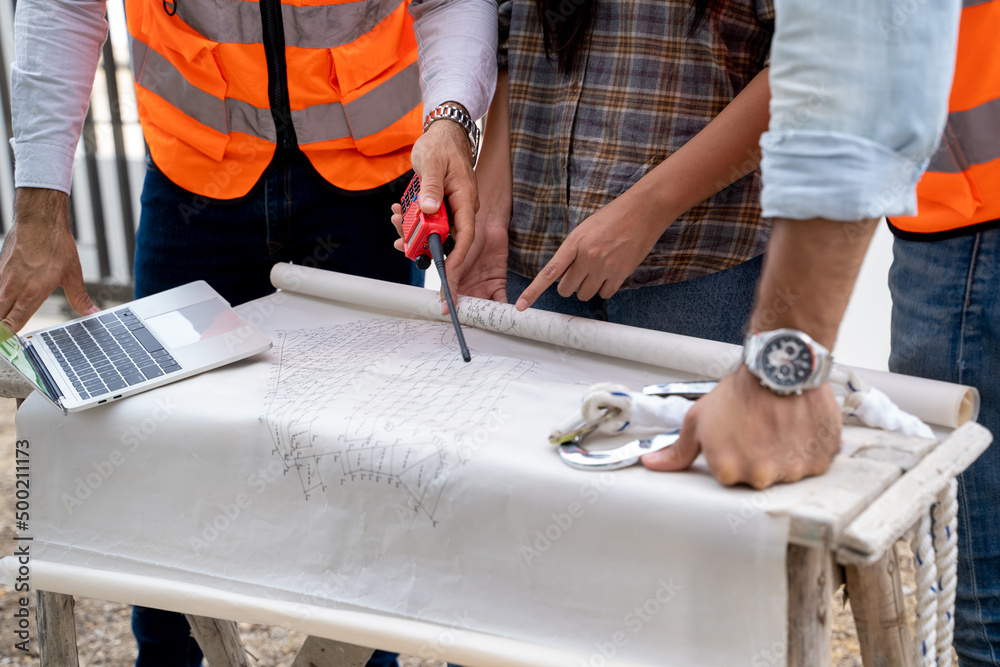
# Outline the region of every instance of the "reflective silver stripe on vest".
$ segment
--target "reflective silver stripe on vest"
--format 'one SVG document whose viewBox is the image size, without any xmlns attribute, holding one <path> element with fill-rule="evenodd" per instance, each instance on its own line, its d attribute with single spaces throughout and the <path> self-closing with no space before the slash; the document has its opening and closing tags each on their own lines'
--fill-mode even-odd
<svg viewBox="0 0 1000 667">
<path fill-rule="evenodd" d="M 343 105 L 338 102 L 325 105 L 315 105 L 292 113 L 298 141 L 302 145 L 350 136 L 358 139 L 378 133 L 399 120 L 422 102 L 418 63 L 413 63 L 361 97 Z"/>
<path fill-rule="evenodd" d="M 221 133 L 240 132 L 261 138 L 273 143 L 277 139 L 270 108 L 262 109 L 240 100 L 219 98 L 190 83 L 171 62 L 139 40 L 130 37 L 131 45 L 133 74 L 137 84 L 157 95 L 193 119 Z"/>
<path fill-rule="evenodd" d="M 959 173 L 971 166 L 991 162 L 1000 158 L 1000 97 L 968 110 L 950 113 L 941 144 L 930 162 L 927 171 L 942 173 Z"/>
<path fill-rule="evenodd" d="M 995 0 L 963 0 L 963 8 L 966 8 L 976 6 L 983 4 L 986 4 L 990 2 L 997 1 Z"/>
<path fill-rule="evenodd" d="M 367 33 L 400 6 L 404 0 L 364 0 L 339 4 L 308 6 L 281 5 L 285 42 L 286 46 L 306 48 L 332 48 L 350 43 Z M 242 0 L 181 0 L 176 3 L 177 14 L 187 25 L 206 38 L 216 42 L 249 44 L 262 42 L 262 29 L 259 3 Z"/>
<path fill-rule="evenodd" d="M 136 83 L 160 97 L 193 119 L 221 133 L 240 132 L 272 142 L 276 141 L 274 122 L 269 108 L 260 108 L 234 98 L 222 99 L 208 93 L 188 82 L 177 68 L 165 58 L 140 40 L 131 37 L 132 66 Z M 292 119 L 299 143 L 305 144 L 348 137 L 359 139 L 377 133 L 393 124 L 421 103 L 418 65 L 414 63 L 374 89 L 345 106 L 338 102 L 292 111 Z"/>
</svg>

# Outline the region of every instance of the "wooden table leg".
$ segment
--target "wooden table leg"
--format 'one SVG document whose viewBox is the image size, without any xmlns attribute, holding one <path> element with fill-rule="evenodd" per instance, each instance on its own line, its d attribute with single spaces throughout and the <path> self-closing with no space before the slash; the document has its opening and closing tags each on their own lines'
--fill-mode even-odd
<svg viewBox="0 0 1000 667">
<path fill-rule="evenodd" d="M 73 596 L 43 591 L 38 591 L 36 596 L 37 610 L 37 625 L 38 629 L 41 667 L 79 667 L 74 615 L 74 600 Z"/>
<path fill-rule="evenodd" d="M 915 657 L 906 612 L 895 549 L 891 546 L 882 557 L 870 566 L 847 566 L 847 586 L 858 634 L 863 664 L 867 667 L 913 667 Z"/>
<path fill-rule="evenodd" d="M 350 644 L 309 636 L 306 640 L 291 667 L 364 667 L 375 650 Z"/>
<path fill-rule="evenodd" d="M 832 658 L 833 584 L 833 556 L 828 550 L 789 545 L 787 558 L 788 578 L 788 641 L 787 664 L 791 667 L 830 667 Z"/>
<path fill-rule="evenodd" d="M 192 633 L 209 663 L 213 667 L 251 667 L 235 622 L 187 614 L 186 617 L 191 627 Z"/>
</svg>

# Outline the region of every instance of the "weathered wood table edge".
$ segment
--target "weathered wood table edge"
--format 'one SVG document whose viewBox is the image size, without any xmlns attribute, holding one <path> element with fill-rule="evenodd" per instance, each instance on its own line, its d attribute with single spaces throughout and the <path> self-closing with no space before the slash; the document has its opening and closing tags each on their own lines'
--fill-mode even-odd
<svg viewBox="0 0 1000 667">
<path fill-rule="evenodd" d="M 790 510 L 790 542 L 787 555 L 788 597 L 787 664 L 792 667 L 825 667 L 831 664 L 832 646 L 833 594 L 847 579 L 864 665 L 913 666 L 916 658 L 909 632 L 894 544 L 927 514 L 941 491 L 985 450 L 993 438 L 985 428 L 973 423 L 962 426 L 941 443 L 887 433 L 853 454 L 867 463 L 858 469 L 863 479 L 852 489 L 820 489 Z M 72 595 L 39 591 L 37 616 L 42 667 L 78 667 Z M 192 631 L 212 667 L 250 667 L 235 621 L 188 615 Z M 310 635 L 300 651 L 292 667 L 363 667 L 373 650 Z M 18 407 L 34 388 L 10 369 L 0 368 L 0 397 L 17 399 Z"/>
</svg>

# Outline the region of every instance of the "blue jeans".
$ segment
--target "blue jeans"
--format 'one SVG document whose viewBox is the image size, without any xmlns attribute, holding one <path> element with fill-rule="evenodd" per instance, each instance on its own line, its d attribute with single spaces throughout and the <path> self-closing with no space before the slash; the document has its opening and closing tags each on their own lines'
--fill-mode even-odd
<svg viewBox="0 0 1000 667">
<path fill-rule="evenodd" d="M 939 141 L 947 114 L 947 103 L 954 67 L 961 0 L 935 0 L 931 2 L 901 2 L 897 0 L 845 0 L 819 3 L 814 0 L 775 0 L 775 32 L 772 43 L 769 76 L 771 92 L 769 131 L 762 136 L 762 207 L 764 216 L 806 220 L 814 218 L 848 221 L 916 213 L 915 185 Z"/>
<path fill-rule="evenodd" d="M 889 282 L 893 301 L 891 371 L 978 387 L 982 402 L 979 422 L 996 436 L 1000 434 L 1000 228 L 947 240 L 927 242 L 896 240 Z M 983 667 L 1000 664 L 1000 446 L 995 443 L 959 477 L 958 498 L 958 574 L 954 644 L 962 667 Z"/>
<path fill-rule="evenodd" d="M 397 236 L 389 220 L 391 204 L 399 201 L 411 175 L 407 174 L 382 187 L 359 194 L 337 190 L 323 181 L 300 153 L 277 162 L 249 195 L 237 201 L 221 202 L 194 195 L 174 185 L 149 161 L 145 178 L 135 260 L 135 296 L 139 298 L 195 280 L 205 280 L 234 306 L 273 292 L 268 273 L 275 263 L 285 261 L 399 283 L 423 285 L 423 273 L 391 246 Z M 133 607 L 132 626 L 140 649 L 136 667 L 195 667 L 201 665 L 202 655 L 183 614 Z M 396 654 L 376 650 L 368 667 L 389 667 L 396 664 Z"/>
<path fill-rule="evenodd" d="M 141 218 L 136 240 L 135 285 L 137 298 L 196 280 L 205 280 L 233 305 L 237 305 L 273 292 L 268 275 L 275 262 L 291 262 L 392 282 L 423 285 L 423 273 L 391 245 L 398 236 L 389 221 L 391 204 L 399 201 L 411 175 L 405 175 L 380 188 L 357 194 L 338 190 L 323 182 L 301 154 L 273 168 L 247 197 L 233 201 L 209 200 L 176 187 L 149 161 L 141 201 Z"/>
<path fill-rule="evenodd" d="M 587 301 L 581 301 L 575 296 L 561 297 L 555 283 L 537 299 L 532 307 L 569 315 L 737 344 L 742 344 L 753 303 L 757 281 L 760 275 L 763 259 L 762 255 L 730 268 L 707 276 L 683 282 L 621 290 L 607 300 L 597 296 Z M 507 293 L 509 302 L 513 304 L 532 281 L 518 274 L 508 272 Z"/>
</svg>

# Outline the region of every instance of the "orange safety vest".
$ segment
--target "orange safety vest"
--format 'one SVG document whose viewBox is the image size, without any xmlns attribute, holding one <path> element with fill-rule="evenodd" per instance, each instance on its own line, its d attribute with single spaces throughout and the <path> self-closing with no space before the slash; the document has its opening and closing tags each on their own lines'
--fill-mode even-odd
<svg viewBox="0 0 1000 667">
<path fill-rule="evenodd" d="M 260 7 L 256 0 L 125 0 L 140 121 L 153 161 L 172 182 L 198 195 L 229 200 L 249 193 L 275 155 L 279 133 L 271 108 L 272 99 Z M 365 190 L 386 184 L 410 169 L 410 149 L 421 132 L 422 112 L 416 41 L 406 0 L 284 0 L 280 6 L 283 29 L 285 76 L 276 83 L 286 85 L 291 124 L 299 147 L 322 177 L 342 190 Z"/>
<path fill-rule="evenodd" d="M 918 216 L 892 218 L 891 224 L 901 236 L 933 234 L 939 237 L 956 235 L 954 230 L 985 223 L 997 224 L 1000 214 L 1000 0 L 964 0 L 960 26 L 955 75 L 950 98 L 948 122 L 939 148 L 917 188 Z"/>
</svg>

